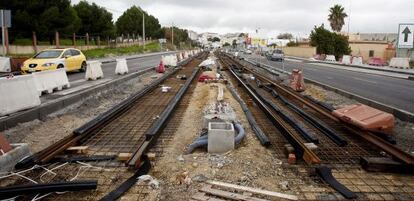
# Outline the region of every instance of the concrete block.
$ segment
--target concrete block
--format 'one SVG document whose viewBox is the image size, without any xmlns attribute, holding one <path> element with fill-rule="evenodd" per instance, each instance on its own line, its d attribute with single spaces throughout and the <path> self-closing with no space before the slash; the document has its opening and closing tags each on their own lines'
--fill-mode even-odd
<svg viewBox="0 0 414 201">
<path fill-rule="evenodd" d="M 39 106 L 41 103 L 38 92 L 36 88 L 34 79 L 32 75 L 24 75 L 20 76 L 16 76 L 12 78 L 0 78 L 0 116 L 2 116 L 16 112 L 34 107 Z"/>
<path fill-rule="evenodd" d="M 326 55 L 325 61 L 334 62 L 336 62 L 336 59 L 334 55 Z"/>
<path fill-rule="evenodd" d="M 165 65 L 171 67 L 176 67 L 178 62 L 177 59 L 178 58 L 174 55 L 165 55 L 167 56 L 162 56 L 162 60 L 164 64 Z"/>
<path fill-rule="evenodd" d="M 392 67 L 404 69 L 408 69 L 410 68 L 409 64 L 410 60 L 410 58 L 401 58 L 395 57 L 391 59 L 390 62 L 389 66 Z"/>
<path fill-rule="evenodd" d="M 88 80 L 94 80 L 105 77 L 104 76 L 103 73 L 101 66 L 101 62 L 97 61 L 87 61 L 87 69 L 85 75 L 85 79 Z"/>
<path fill-rule="evenodd" d="M 125 58 L 121 59 L 116 59 L 116 65 L 115 74 L 121 75 L 126 74 L 128 73 L 128 69 L 127 62 Z"/>
<path fill-rule="evenodd" d="M 11 68 L 10 59 L 9 57 L 0 57 L 0 72 L 11 72 Z"/>
<path fill-rule="evenodd" d="M 63 69 L 59 69 L 55 70 L 50 70 L 46 71 L 38 72 L 32 74 L 34 79 L 36 88 L 39 94 L 39 96 L 43 93 L 51 93 L 55 90 L 61 90 L 65 88 L 69 88 L 70 84 L 65 70 Z"/>
<path fill-rule="evenodd" d="M 349 55 L 343 55 L 342 62 L 342 64 L 349 65 L 351 64 L 351 58 L 353 58 Z"/>
<path fill-rule="evenodd" d="M 183 60 L 182 54 L 180 52 L 179 54 L 178 52 L 177 57 L 178 62 L 179 62 Z"/>
<path fill-rule="evenodd" d="M 188 56 L 187 52 L 183 51 L 182 53 L 183 59 L 187 59 L 188 57 Z"/>
<path fill-rule="evenodd" d="M 31 153 L 27 144 L 25 143 L 21 143 L 19 144 L 12 144 L 10 145 L 14 148 L 13 149 L 5 154 L 0 156 L 0 175 L 6 174 L 11 171 L 14 170 L 14 166 L 21 160 L 26 157 L 31 155 Z"/>
<path fill-rule="evenodd" d="M 224 153 L 228 151 L 233 150 L 235 146 L 235 132 L 233 124 L 224 122 L 223 123 L 219 122 L 210 122 L 208 125 L 208 152 L 211 153 Z"/>
<path fill-rule="evenodd" d="M 362 65 L 363 64 L 362 59 L 362 57 L 353 57 L 352 60 L 352 65 Z"/>
</svg>

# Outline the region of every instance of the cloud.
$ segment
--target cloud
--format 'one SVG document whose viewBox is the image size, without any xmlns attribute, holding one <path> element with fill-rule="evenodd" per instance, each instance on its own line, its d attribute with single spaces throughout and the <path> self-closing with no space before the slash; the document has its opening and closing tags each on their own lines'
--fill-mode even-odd
<svg viewBox="0 0 414 201">
<path fill-rule="evenodd" d="M 267 0 L 258 0 L 254 1 L 246 0 L 139 0 L 108 0 L 104 1 L 94 0 L 88 0 L 104 7 L 113 13 L 115 19 L 119 17 L 126 9 L 133 5 L 141 6 L 145 10 L 159 19 L 161 24 L 165 26 L 169 26 L 173 23 L 177 26 L 201 32 L 216 32 L 220 33 L 235 32 L 253 32 L 257 27 L 262 34 L 273 36 L 281 32 L 290 32 L 294 34 L 303 36 L 308 34 L 314 26 L 323 23 L 329 28 L 327 16 L 329 12 L 329 8 L 335 4 L 340 4 L 345 7 L 345 11 L 350 15 L 350 32 L 372 33 L 377 32 L 383 32 L 392 33 L 397 31 L 398 23 L 409 22 L 414 23 L 414 16 L 411 11 L 414 7 L 414 0 L 366 0 L 362 1 L 340 0 Z M 348 31 L 348 17 L 342 31 Z M 72 0 L 72 3 L 76 3 L 80 0 Z"/>
</svg>

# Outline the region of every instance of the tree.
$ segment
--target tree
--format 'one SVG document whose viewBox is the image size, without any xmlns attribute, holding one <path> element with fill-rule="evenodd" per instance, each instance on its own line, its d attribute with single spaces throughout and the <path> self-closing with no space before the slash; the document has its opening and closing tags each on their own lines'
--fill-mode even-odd
<svg viewBox="0 0 414 201">
<path fill-rule="evenodd" d="M 223 44 L 223 48 L 224 47 L 230 46 L 230 43 L 226 42 Z"/>
<path fill-rule="evenodd" d="M 113 36 L 115 33 L 115 27 L 112 21 L 112 13 L 108 12 L 105 8 L 99 6 L 94 3 L 90 4 L 86 1 L 81 1 L 76 5 L 74 5 L 74 9 L 75 9 L 78 15 L 81 20 L 81 26 L 79 30 L 79 34 L 84 34 L 88 33 L 91 35 L 99 35 L 104 37 L 109 36 Z"/>
<path fill-rule="evenodd" d="M 330 13 L 328 17 L 328 20 L 333 31 L 340 32 L 344 24 L 345 24 L 344 19 L 347 15 L 344 11 L 344 7 L 343 7 L 340 5 L 337 4 L 330 8 Z"/>
<path fill-rule="evenodd" d="M 289 41 L 286 45 L 286 46 L 291 47 L 299 46 L 299 43 L 294 41 Z"/>
<path fill-rule="evenodd" d="M 282 33 L 278 35 L 277 38 L 280 39 L 289 39 L 289 40 L 293 38 L 293 35 L 290 33 Z"/>
<path fill-rule="evenodd" d="M 315 46 L 318 54 L 332 54 L 336 56 L 338 58 L 342 57 L 343 55 L 350 54 L 351 52 L 349 45 L 348 37 L 335 33 L 329 31 L 329 30 L 325 29 L 323 23 L 321 26 L 317 27 L 315 26 L 310 35 L 310 45 Z"/>
<path fill-rule="evenodd" d="M 142 12 L 144 12 L 145 20 L 145 31 L 146 37 L 151 37 L 156 38 L 162 36 L 161 27 L 159 23 L 158 19 L 151 15 L 149 15 L 144 11 L 142 11 L 142 9 L 135 6 L 132 6 L 132 7 L 125 11 L 118 19 L 116 23 L 117 32 L 120 34 L 137 34 L 142 35 Z"/>
<path fill-rule="evenodd" d="M 216 37 L 215 36 L 212 40 L 212 42 L 220 42 L 220 38 Z"/>
<path fill-rule="evenodd" d="M 173 32 L 174 38 L 174 44 L 178 46 L 182 43 L 190 44 L 191 42 L 191 40 L 189 39 L 187 30 L 181 29 L 177 27 L 173 27 L 174 33 Z M 164 27 L 162 28 L 164 35 L 164 37 L 169 41 L 171 41 L 172 37 L 172 31 L 171 27 Z"/>
<path fill-rule="evenodd" d="M 76 12 L 71 5 L 69 0 L 27 0 L 2 0 L 0 3 L 0 8 L 12 10 L 12 15 L 13 25 L 10 29 L 10 33 L 15 33 L 10 37 L 26 37 L 30 38 L 32 34 L 32 31 L 36 31 L 38 39 L 43 39 L 48 38 L 52 41 L 55 31 L 59 31 L 60 35 L 71 34 L 79 30 L 81 22 Z"/>
</svg>

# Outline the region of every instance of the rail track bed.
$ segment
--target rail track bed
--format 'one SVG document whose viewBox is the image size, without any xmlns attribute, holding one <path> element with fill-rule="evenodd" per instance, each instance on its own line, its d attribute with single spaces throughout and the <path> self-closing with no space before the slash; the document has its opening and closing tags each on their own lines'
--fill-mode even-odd
<svg viewBox="0 0 414 201">
<path fill-rule="evenodd" d="M 146 145 L 145 152 L 139 152 L 137 164 L 139 164 L 141 155 L 146 154 L 147 149 L 154 147 L 158 150 L 157 154 L 161 154 L 164 146 L 168 146 L 165 142 L 170 139 L 176 126 L 182 119 L 174 114 L 183 111 L 188 103 L 188 98 L 191 94 L 193 86 L 192 82 L 198 73 L 198 65 L 206 56 L 205 52 L 191 59 L 185 64 L 175 69 L 170 69 L 164 74 L 144 89 L 118 105 L 79 128 L 71 135 L 35 154 L 24 164 L 30 168 L 33 163 L 41 165 L 44 169 L 35 164 L 36 168 L 24 174 L 29 179 L 45 182 L 79 180 L 97 180 L 99 184 L 97 190 L 92 193 L 87 191 L 83 192 L 47 195 L 44 200 L 95 200 L 104 196 L 115 189 L 134 174 L 134 167 L 128 164 L 129 160 L 119 160 L 120 154 L 137 155 L 137 151 Z M 149 137 L 149 130 L 157 124 L 174 101 L 178 104 L 177 109 L 172 112 L 161 127 L 161 134 L 160 139 Z M 149 192 L 148 188 L 137 185 L 131 190 L 138 201 L 145 198 Z M 73 157 L 94 158 L 108 158 L 104 160 L 93 160 L 85 162 L 75 160 L 71 162 L 64 161 Z M 87 147 L 87 151 L 74 153 L 66 152 L 68 147 Z M 13 185 L 27 184 L 27 179 L 22 178 L 12 181 Z M 169 92 L 162 92 L 161 87 L 170 87 Z M 183 92 L 182 98 L 177 98 L 179 92 Z M 190 84 L 187 89 L 183 89 L 186 84 Z M 50 170 L 46 174 L 44 168 Z M 22 200 L 30 198 L 25 196 Z M 169 120 L 173 115 L 174 119 Z"/>
<path fill-rule="evenodd" d="M 320 187 L 304 185 L 297 190 L 303 193 L 305 200 L 347 200 L 342 195 L 334 191 L 323 192 L 319 187 L 331 188 L 315 174 L 315 167 L 326 166 L 331 168 L 335 178 L 345 186 L 356 194 L 359 200 L 409 200 L 414 199 L 413 188 L 413 178 L 409 176 L 384 173 L 368 173 L 361 169 L 360 162 L 360 157 L 382 157 L 393 154 L 402 154 L 394 157 L 404 160 L 407 156 L 409 162 L 413 157 L 401 152 L 387 152 L 383 150 L 381 146 L 376 146 L 361 135 L 372 135 L 351 126 L 345 125 L 330 114 L 327 109 L 283 85 L 277 77 L 262 69 L 247 62 L 222 53 L 217 53 L 223 69 L 227 69 L 226 73 L 229 80 L 236 88 L 240 96 L 247 104 L 258 124 L 270 140 L 271 144 L 270 149 L 275 153 L 275 157 L 283 161 L 287 161 L 285 144 L 293 145 L 291 140 L 286 137 L 286 133 L 291 133 L 300 145 L 315 140 L 318 149 L 310 150 L 317 157 L 314 164 L 304 153 L 303 161 L 298 161 L 296 165 L 285 167 L 287 171 L 291 173 L 290 177 L 292 183 L 310 183 L 318 181 Z M 284 115 L 289 117 L 311 136 L 310 140 L 302 135 L 296 128 L 290 124 L 283 127 L 272 121 L 260 105 L 260 101 L 269 109 L 276 108 Z M 299 108 L 313 118 L 321 122 L 338 136 L 345 144 L 337 143 L 310 122 L 306 121 L 305 117 L 292 108 Z M 252 74 L 255 79 L 242 79 L 247 74 Z M 258 102 L 252 94 L 259 95 L 262 99 Z M 280 118 L 282 122 L 287 122 L 286 119 Z M 392 146 L 394 150 L 401 151 Z M 278 112 L 271 111 L 274 115 Z M 297 177 L 302 178 L 298 182 Z M 285 102 L 288 101 L 293 107 Z M 385 143 L 388 147 L 392 145 Z"/>
</svg>

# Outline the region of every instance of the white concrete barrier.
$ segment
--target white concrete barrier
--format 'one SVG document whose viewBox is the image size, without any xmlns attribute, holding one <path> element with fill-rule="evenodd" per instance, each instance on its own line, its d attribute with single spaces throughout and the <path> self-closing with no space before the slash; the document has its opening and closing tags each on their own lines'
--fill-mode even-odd
<svg viewBox="0 0 414 201">
<path fill-rule="evenodd" d="M 103 73 L 101 66 L 101 62 L 97 61 L 87 61 L 87 69 L 85 75 L 85 79 L 88 80 L 94 80 L 105 77 L 104 76 Z"/>
<path fill-rule="evenodd" d="M 37 72 L 32 74 L 35 82 L 36 88 L 39 94 L 39 97 L 43 92 L 46 93 L 51 93 L 55 90 L 61 91 L 64 88 L 68 88 L 71 86 L 70 85 L 65 69 L 61 69 L 54 70 L 50 70 L 39 72 Z"/>
<path fill-rule="evenodd" d="M 409 63 L 410 62 L 410 58 L 405 58 L 393 57 L 395 58 L 391 58 L 389 66 L 392 67 L 404 69 L 408 69 L 410 68 Z"/>
<path fill-rule="evenodd" d="M 362 57 L 353 57 L 352 60 L 352 65 L 362 65 L 363 64 L 362 59 Z"/>
<path fill-rule="evenodd" d="M 41 104 L 38 92 L 36 89 L 35 82 L 32 74 L 28 75 L 16 76 L 12 78 L 0 78 L 0 116 L 7 115 L 19 111 L 35 107 Z"/>
<path fill-rule="evenodd" d="M 116 59 L 117 64 L 116 65 L 115 74 L 121 75 L 126 74 L 128 73 L 128 69 L 127 62 L 125 58 L 121 58 L 123 59 Z"/>
<path fill-rule="evenodd" d="M 182 55 L 183 54 L 179 53 L 177 55 L 177 59 L 178 61 L 182 61 L 183 60 Z"/>
<path fill-rule="evenodd" d="M 6 57 L 0 57 L 0 72 L 11 72 L 11 69 L 10 58 Z"/>
<path fill-rule="evenodd" d="M 176 67 L 178 62 L 177 59 L 178 58 L 174 55 L 166 55 L 168 56 L 164 56 L 163 61 L 164 65 L 171 67 Z"/>
<path fill-rule="evenodd" d="M 188 55 L 186 51 L 183 51 L 182 54 L 183 54 L 183 58 L 186 59 L 188 58 Z"/>
<path fill-rule="evenodd" d="M 326 55 L 326 57 L 325 61 L 334 62 L 336 62 L 335 56 L 333 55 Z"/>
<path fill-rule="evenodd" d="M 343 55 L 342 62 L 342 64 L 349 65 L 351 64 L 351 56 L 349 55 Z"/>
</svg>

